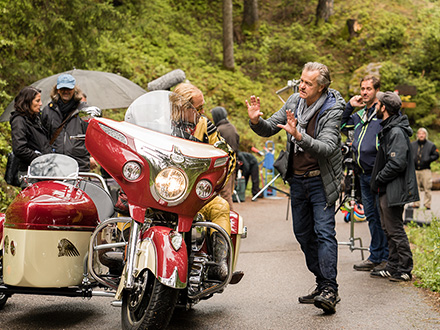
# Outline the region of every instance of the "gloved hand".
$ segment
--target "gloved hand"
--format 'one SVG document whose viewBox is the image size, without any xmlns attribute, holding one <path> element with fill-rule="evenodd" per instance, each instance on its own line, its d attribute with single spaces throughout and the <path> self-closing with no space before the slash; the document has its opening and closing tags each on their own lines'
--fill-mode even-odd
<svg viewBox="0 0 440 330">
<path fill-rule="evenodd" d="M 101 117 L 102 113 L 101 109 L 95 106 L 88 106 L 90 107 L 82 108 L 81 111 L 86 113 L 93 117 Z"/>
<path fill-rule="evenodd" d="M 372 178 L 370 182 L 370 188 L 372 193 L 374 194 L 378 194 L 379 192 L 379 186 L 377 180 Z"/>
</svg>

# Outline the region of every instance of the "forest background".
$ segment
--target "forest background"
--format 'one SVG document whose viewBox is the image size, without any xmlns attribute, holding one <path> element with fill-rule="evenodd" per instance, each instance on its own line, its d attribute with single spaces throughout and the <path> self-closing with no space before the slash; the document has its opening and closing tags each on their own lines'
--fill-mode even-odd
<svg viewBox="0 0 440 330">
<path fill-rule="evenodd" d="M 87 70 L 107 71 L 122 75 L 146 89 L 149 82 L 175 69 L 182 69 L 188 79 L 204 92 L 206 103 L 206 113 L 215 106 L 223 106 L 229 111 L 229 119 L 237 128 L 241 137 L 241 150 L 249 151 L 252 146 L 262 149 L 267 141 L 255 135 L 248 127 L 247 112 L 244 101 L 254 94 L 261 98 L 263 112 L 267 118 L 283 105 L 276 93 L 291 80 L 299 79 L 302 67 L 308 61 L 322 62 L 329 67 L 333 80 L 331 87 L 341 92 L 346 101 L 358 92 L 360 78 L 369 73 L 380 75 L 382 83 L 381 90 L 393 90 L 400 85 L 416 86 L 417 94 L 412 96 L 402 95 L 404 101 L 415 102 L 416 107 L 405 109 L 414 130 L 422 126 L 429 128 L 429 138 L 440 146 L 440 0 L 232 0 L 233 64 L 225 64 L 223 56 L 223 4 L 229 0 L 60 0 L 56 1 L 40 0 L 0 1 L 0 114 L 22 88 L 44 77 L 75 68 Z M 17 191 L 2 180 L 8 154 L 11 150 L 10 125 L 4 121 L 0 126 L 0 211 L 4 211 Z M 430 287 L 440 292 L 439 266 L 438 261 L 433 267 L 433 282 Z M 124 110 L 104 110 L 103 116 L 123 120 Z M 276 144 L 277 152 L 285 146 L 285 134 L 280 133 L 270 139 Z M 250 17 L 245 5 L 258 4 L 258 15 Z M 319 16 L 319 4 L 330 4 L 325 17 Z M 433 249 L 438 251 L 438 231 Z M 432 167 L 439 172 L 440 165 L 437 161 Z M 281 95 L 286 100 L 289 93 Z"/>
</svg>

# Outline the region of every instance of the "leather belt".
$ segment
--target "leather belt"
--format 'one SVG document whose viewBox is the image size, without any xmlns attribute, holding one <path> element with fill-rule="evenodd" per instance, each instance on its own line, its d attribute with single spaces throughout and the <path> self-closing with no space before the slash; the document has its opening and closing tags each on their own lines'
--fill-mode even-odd
<svg viewBox="0 0 440 330">
<path fill-rule="evenodd" d="M 308 171 L 298 171 L 294 170 L 293 173 L 294 175 L 304 177 L 315 177 L 320 175 L 320 170 Z"/>
</svg>

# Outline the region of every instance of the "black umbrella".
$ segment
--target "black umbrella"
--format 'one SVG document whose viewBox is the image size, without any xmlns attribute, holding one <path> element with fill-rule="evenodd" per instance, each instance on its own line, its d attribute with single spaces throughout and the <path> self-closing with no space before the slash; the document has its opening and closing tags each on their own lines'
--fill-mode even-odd
<svg viewBox="0 0 440 330">
<path fill-rule="evenodd" d="M 127 79 L 119 75 L 107 72 L 74 69 L 44 78 L 30 85 L 42 90 L 41 94 L 43 106 L 50 102 L 50 95 L 52 88 L 56 85 L 58 76 L 64 73 L 70 74 L 75 77 L 77 86 L 87 95 L 87 103 L 92 106 L 95 106 L 101 109 L 109 109 L 126 108 L 138 97 L 146 93 L 146 91 L 138 85 Z M 14 109 L 14 102 L 11 102 L 0 117 L 0 122 L 9 120 L 10 114 Z"/>
</svg>

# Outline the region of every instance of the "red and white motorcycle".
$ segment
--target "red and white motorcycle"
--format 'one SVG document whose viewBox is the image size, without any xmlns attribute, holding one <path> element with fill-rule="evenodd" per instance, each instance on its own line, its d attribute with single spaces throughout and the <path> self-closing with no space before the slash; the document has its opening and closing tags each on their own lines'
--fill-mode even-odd
<svg viewBox="0 0 440 330">
<path fill-rule="evenodd" d="M 121 306 L 121 321 L 123 329 L 165 328 L 176 305 L 189 308 L 201 300 L 222 292 L 228 284 L 238 283 L 244 273 L 235 271 L 241 238 L 246 237 L 246 229 L 240 216 L 231 210 L 230 217 L 232 232 L 230 237 L 224 229 L 204 218 L 198 211 L 216 196 L 225 183 L 229 158 L 221 143 L 216 147 L 187 139 L 189 134 L 178 123 L 188 116 L 187 106 L 176 94 L 166 91 L 155 91 L 143 95 L 130 106 L 127 113 L 130 122 L 117 122 L 109 119 L 95 118 L 90 121 L 86 136 L 86 146 L 93 157 L 118 183 L 127 196 L 130 217 L 114 216 L 113 202 L 101 176 L 91 173 L 79 173 L 77 163 L 67 156 L 56 154 L 43 155 L 32 161 L 26 177 L 29 186 L 18 194 L 4 214 L 0 214 L 0 310 L 10 297 L 17 294 L 40 294 L 84 297 L 107 296 L 116 298 L 111 305 Z M 228 274 L 224 282 L 210 278 L 209 269 L 216 266 L 209 232 L 214 229 L 227 240 Z"/>
</svg>

